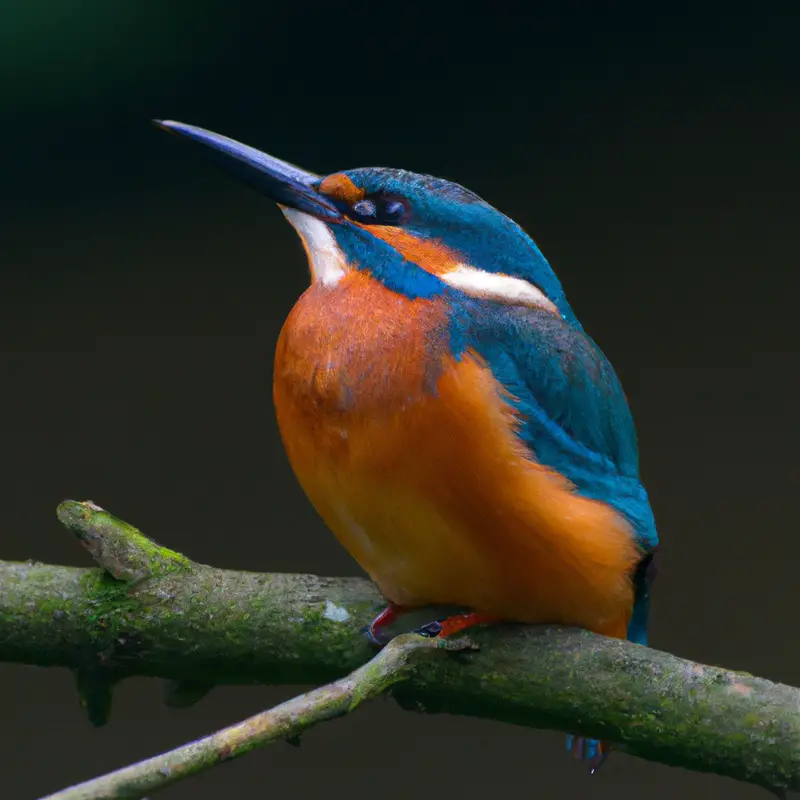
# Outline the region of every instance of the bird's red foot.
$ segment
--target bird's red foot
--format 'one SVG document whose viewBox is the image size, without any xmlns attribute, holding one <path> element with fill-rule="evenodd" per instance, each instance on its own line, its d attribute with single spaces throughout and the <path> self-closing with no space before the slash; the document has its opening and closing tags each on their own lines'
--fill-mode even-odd
<svg viewBox="0 0 800 800">
<path fill-rule="evenodd" d="M 503 621 L 498 617 L 490 614 L 474 612 L 454 615 L 441 620 L 437 620 L 429 623 L 416 630 L 415 633 L 430 637 L 449 638 L 467 629 L 481 625 L 494 624 Z"/>
<path fill-rule="evenodd" d="M 577 759 L 586 763 L 590 770 L 590 774 L 595 774 L 608 756 L 611 746 L 609 742 L 600 740 L 588 739 L 584 737 L 570 735 L 567 736 L 567 751 Z"/>
<path fill-rule="evenodd" d="M 390 603 L 387 607 L 376 616 L 366 628 L 366 634 L 371 644 L 377 647 L 384 647 L 388 642 L 390 637 L 386 637 L 384 629 L 393 623 L 404 613 L 409 610 L 406 607 Z"/>
</svg>

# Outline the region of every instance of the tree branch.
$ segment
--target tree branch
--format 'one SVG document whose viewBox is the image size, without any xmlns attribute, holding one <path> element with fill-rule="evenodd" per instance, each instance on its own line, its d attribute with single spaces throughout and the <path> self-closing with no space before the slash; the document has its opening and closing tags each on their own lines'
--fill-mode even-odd
<svg viewBox="0 0 800 800">
<path fill-rule="evenodd" d="M 50 795 L 42 800 L 114 800 L 118 798 L 140 798 L 146 793 L 156 791 L 215 765 L 241 756 L 253 749 L 278 740 L 292 739 L 313 725 L 350 713 L 363 703 L 373 699 L 409 677 L 412 667 L 412 656 L 419 651 L 441 649 L 452 650 L 465 649 L 469 645 L 460 641 L 441 641 L 408 634 L 396 638 L 374 658 L 345 678 L 294 698 L 275 707 L 199 740 L 109 774 Z"/>
<path fill-rule="evenodd" d="M 227 571 L 196 564 L 156 544 L 93 504 L 67 501 L 59 509 L 59 517 L 85 544 L 105 569 L 77 569 L 30 563 L 0 562 L 0 660 L 71 668 L 77 674 L 84 704 L 94 724 L 104 723 L 114 683 L 132 674 L 170 678 L 169 702 L 184 706 L 220 683 L 324 683 L 353 671 L 375 655 L 362 634 L 363 627 L 382 604 L 375 588 L 367 580 Z M 447 658 L 423 659 L 392 693 L 404 708 L 484 717 L 539 728 L 566 730 L 613 741 L 630 753 L 659 762 L 733 777 L 777 791 L 800 788 L 800 690 L 748 675 L 694 663 L 661 652 L 577 630 L 509 625 L 470 634 L 482 650 Z"/>
</svg>

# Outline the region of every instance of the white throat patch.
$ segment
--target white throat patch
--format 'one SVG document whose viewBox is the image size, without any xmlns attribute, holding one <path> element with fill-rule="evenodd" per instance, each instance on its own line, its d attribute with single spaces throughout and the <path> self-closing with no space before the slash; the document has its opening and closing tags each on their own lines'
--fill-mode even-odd
<svg viewBox="0 0 800 800">
<path fill-rule="evenodd" d="M 281 210 L 300 236 L 308 257 L 312 280 L 326 286 L 332 286 L 339 282 L 347 272 L 346 260 L 344 256 L 328 226 L 320 220 L 303 212 L 281 206 Z"/>
<path fill-rule="evenodd" d="M 455 268 L 440 275 L 441 280 L 471 296 L 495 301 L 507 304 L 542 308 L 559 315 L 557 307 L 540 289 L 524 279 L 504 274 L 491 273 L 465 264 L 459 264 Z"/>
</svg>

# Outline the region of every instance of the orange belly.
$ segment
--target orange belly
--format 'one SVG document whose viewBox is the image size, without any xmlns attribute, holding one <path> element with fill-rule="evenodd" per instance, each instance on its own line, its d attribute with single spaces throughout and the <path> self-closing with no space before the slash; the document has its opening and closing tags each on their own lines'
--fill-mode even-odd
<svg viewBox="0 0 800 800">
<path fill-rule="evenodd" d="M 306 494 L 331 530 L 391 601 L 403 605 L 454 604 L 519 622 L 558 622 L 624 638 L 633 598 L 630 576 L 639 554 L 626 522 L 608 506 L 578 495 L 564 478 L 539 464 L 513 432 L 518 421 L 500 386 L 479 358 L 470 354 L 457 361 L 431 344 L 431 334 L 442 314 L 432 302 L 389 297 L 359 276 L 343 287 L 311 288 L 296 306 L 283 329 L 276 352 L 274 394 L 278 422 L 290 463 Z M 357 321 L 372 291 L 369 324 Z M 365 336 L 370 324 L 381 332 L 376 336 Z"/>
</svg>

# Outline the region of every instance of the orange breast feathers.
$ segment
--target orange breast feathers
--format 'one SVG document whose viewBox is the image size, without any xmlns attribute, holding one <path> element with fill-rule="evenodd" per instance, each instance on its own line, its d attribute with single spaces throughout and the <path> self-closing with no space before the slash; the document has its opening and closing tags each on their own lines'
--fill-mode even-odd
<svg viewBox="0 0 800 800">
<path fill-rule="evenodd" d="M 290 462 L 306 494 L 331 530 L 391 601 L 403 605 L 453 604 L 519 622 L 550 622 L 574 625 L 624 639 L 633 601 L 631 573 L 640 554 L 627 524 L 611 507 L 578 495 L 566 479 L 542 465 L 514 433 L 519 420 L 504 390 L 478 356 L 468 352 L 458 361 L 448 353 L 445 310 L 437 299 L 411 301 L 390 292 L 362 273 L 352 273 L 334 287 L 311 286 L 293 309 L 280 336 L 276 352 L 274 394 L 278 423 Z"/>
</svg>

